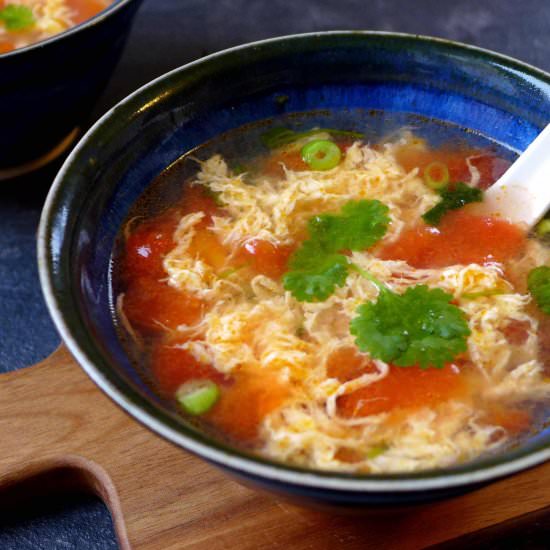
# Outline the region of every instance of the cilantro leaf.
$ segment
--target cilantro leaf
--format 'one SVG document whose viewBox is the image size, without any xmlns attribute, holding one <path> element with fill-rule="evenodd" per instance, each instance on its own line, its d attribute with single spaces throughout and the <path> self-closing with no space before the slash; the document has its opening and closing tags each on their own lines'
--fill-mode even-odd
<svg viewBox="0 0 550 550">
<path fill-rule="evenodd" d="M 389 222 L 388 207 L 377 200 L 360 200 L 347 202 L 342 208 L 340 214 L 323 214 L 311 218 L 308 223 L 310 239 L 303 242 L 300 248 L 294 252 L 289 261 L 290 270 L 283 277 L 284 288 L 292 293 L 295 298 L 301 301 L 325 300 L 334 292 L 335 286 L 344 286 L 350 265 L 347 257 L 337 252 L 344 250 L 362 250 L 374 244 L 386 233 Z"/>
<path fill-rule="evenodd" d="M 315 241 L 307 240 L 302 245 L 292 256 L 289 263 L 290 271 L 283 276 L 283 284 L 285 289 L 291 291 L 294 297 L 301 301 L 322 301 L 328 298 L 334 291 L 335 287 L 344 285 L 348 274 L 348 261 L 346 257 L 340 254 L 328 253 Z"/>
<path fill-rule="evenodd" d="M 293 130 L 283 127 L 275 127 L 270 129 L 261 135 L 260 138 L 263 144 L 270 149 L 275 149 L 294 142 L 306 137 L 312 136 L 321 133 L 328 133 L 332 135 L 338 135 L 347 136 L 356 139 L 360 139 L 364 137 L 363 133 L 333 129 L 327 129 L 319 128 L 301 132 L 297 132 Z"/>
<path fill-rule="evenodd" d="M 446 187 L 439 192 L 441 196 L 441 201 L 425 213 L 422 217 L 425 222 L 431 225 L 438 225 L 445 214 L 451 210 L 459 209 L 469 203 L 476 202 L 481 202 L 483 199 L 483 193 L 481 189 L 471 187 L 461 182 L 455 184 L 453 188 Z"/>
<path fill-rule="evenodd" d="M 0 21 L 3 21 L 7 30 L 12 31 L 19 31 L 31 26 L 36 22 L 32 11 L 28 6 L 13 4 L 9 4 L 0 10 Z"/>
<path fill-rule="evenodd" d="M 528 275 L 528 287 L 530 292 L 541 311 L 550 316 L 550 267 L 546 266 L 540 266 L 531 270 Z"/>
<path fill-rule="evenodd" d="M 343 250 L 354 250 L 359 251 L 368 248 L 376 243 L 385 235 L 390 219 L 388 215 L 389 209 L 386 205 L 377 200 L 348 201 L 342 208 L 340 214 L 324 214 L 315 216 L 309 220 L 308 227 L 312 239 L 320 243 L 324 250 L 336 252 Z"/>
<path fill-rule="evenodd" d="M 339 214 L 321 214 L 310 219 L 308 225 L 310 236 L 292 256 L 289 263 L 290 270 L 283 277 L 284 288 L 292 293 L 295 298 L 301 301 L 326 300 L 337 287 L 345 284 L 349 270 L 353 269 L 368 279 L 380 289 L 377 301 L 361 305 L 357 310 L 358 316 L 351 321 L 350 330 L 356 337 L 356 343 L 361 351 L 369 352 L 372 357 L 403 367 L 418 365 L 422 368 L 432 367 L 441 368 L 458 354 L 467 350 L 466 340 L 470 332 L 463 312 L 456 306 L 450 303 L 454 297 L 440 289 L 431 289 L 425 285 L 418 285 L 409 288 L 401 295 L 394 293 L 369 273 L 349 261 L 340 251 L 345 250 L 361 250 L 373 245 L 386 233 L 389 222 L 388 207 L 379 201 L 359 200 L 346 203 Z"/>
<path fill-rule="evenodd" d="M 466 338 L 470 333 L 464 314 L 458 307 L 450 303 L 452 296 L 440 289 L 431 289 L 425 285 L 417 285 L 407 289 L 401 296 L 389 290 L 382 290 L 376 302 L 363 304 L 357 309 L 358 315 L 351 322 L 350 329 L 360 350 L 386 362 L 402 367 L 418 365 L 422 368 L 433 367 L 442 368 L 446 362 L 452 361 L 458 354 L 467 350 Z"/>
</svg>

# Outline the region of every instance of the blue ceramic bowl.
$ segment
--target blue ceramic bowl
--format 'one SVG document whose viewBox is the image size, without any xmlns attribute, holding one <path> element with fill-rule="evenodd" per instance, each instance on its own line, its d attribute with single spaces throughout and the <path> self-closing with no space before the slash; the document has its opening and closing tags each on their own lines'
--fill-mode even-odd
<svg viewBox="0 0 550 550">
<path fill-rule="evenodd" d="M 155 176 L 186 151 L 231 128 L 284 113 L 326 109 L 336 111 L 355 108 L 414 113 L 449 121 L 470 128 L 520 152 L 550 120 L 550 75 L 512 59 L 480 49 L 436 39 L 396 34 L 360 32 L 332 32 L 279 38 L 235 48 L 205 58 L 174 71 L 141 88 L 105 115 L 83 138 L 63 166 L 51 190 L 42 217 L 39 238 L 39 260 L 42 285 L 50 312 L 65 342 L 87 373 L 112 399 L 150 429 L 251 484 L 311 502 L 347 506 L 413 503 L 456 493 L 538 464 L 550 457 L 550 432 L 542 432 L 515 450 L 456 467 L 411 474 L 379 475 L 347 475 L 300 469 L 246 454 L 203 435 L 175 414 L 170 405 L 154 394 L 125 354 L 113 325 L 111 305 L 110 262 L 115 237 L 130 207 Z"/>
<path fill-rule="evenodd" d="M 45 40 L 0 56 L 0 179 L 32 169 L 62 150 L 64 144 L 70 144 L 70 137 L 81 122 L 88 116 L 93 104 L 104 88 L 122 52 L 134 15 L 142 0 L 116 0 L 110 6 L 93 18 L 62 33 Z"/>
</svg>

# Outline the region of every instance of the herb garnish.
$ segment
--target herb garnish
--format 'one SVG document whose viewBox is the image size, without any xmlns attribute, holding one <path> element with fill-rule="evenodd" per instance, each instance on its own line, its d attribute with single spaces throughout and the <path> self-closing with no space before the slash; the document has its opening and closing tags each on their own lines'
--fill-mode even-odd
<svg viewBox="0 0 550 550">
<path fill-rule="evenodd" d="M 528 288 L 536 303 L 541 311 L 550 316 L 550 267 L 546 266 L 540 266 L 531 270 L 528 275 Z"/>
<path fill-rule="evenodd" d="M 360 251 L 370 247 L 380 240 L 385 235 L 390 219 L 388 215 L 389 209 L 386 205 L 377 200 L 348 201 L 342 208 L 339 214 L 325 214 L 314 216 L 308 223 L 311 238 L 319 243 L 324 250 L 331 252 L 346 250 Z"/>
<path fill-rule="evenodd" d="M 285 289 L 290 291 L 299 301 L 323 301 L 333 293 L 336 286 L 344 286 L 351 265 L 347 257 L 339 252 L 347 250 L 363 250 L 373 245 L 386 233 L 389 222 L 388 207 L 378 200 L 359 200 L 346 203 L 339 214 L 324 214 L 315 216 L 308 221 L 308 228 L 310 236 L 292 256 L 289 262 L 290 271 L 285 274 L 283 281 Z"/>
<path fill-rule="evenodd" d="M 357 310 L 359 315 L 351 321 L 351 333 L 356 336 L 356 343 L 360 350 L 369 352 L 371 356 L 400 367 L 417 365 L 423 368 L 431 367 L 442 368 L 446 362 L 452 361 L 458 354 L 467 350 L 466 339 L 470 332 L 462 311 L 450 302 L 454 297 L 440 289 L 431 289 L 424 285 L 417 285 L 409 288 L 401 296 L 383 286 L 376 302 L 362 304 Z"/>
<path fill-rule="evenodd" d="M 440 202 L 425 213 L 422 217 L 425 222 L 431 225 L 438 225 L 445 214 L 452 210 L 458 209 L 472 202 L 481 202 L 483 199 L 483 191 L 478 188 L 471 187 L 462 182 L 458 182 L 451 187 L 448 186 L 439 191 L 441 198 Z"/>
<path fill-rule="evenodd" d="M 425 285 L 417 285 L 409 288 L 400 296 L 370 274 L 354 264 L 341 252 L 345 250 L 364 250 L 377 242 L 385 235 L 389 222 L 388 207 L 377 200 L 349 201 L 338 214 L 326 214 L 315 216 L 308 221 L 309 237 L 292 256 L 289 263 L 290 269 L 283 278 L 284 287 L 299 301 L 321 301 L 327 299 L 334 291 L 337 286 L 343 286 L 351 269 L 358 272 L 379 288 L 378 300 L 360 305 L 357 310 L 358 316 L 351 321 L 350 330 L 356 337 L 356 343 L 361 351 L 368 352 L 372 357 L 403 367 L 418 365 L 422 368 L 432 367 L 440 368 L 467 349 L 466 339 L 470 332 L 463 311 L 451 303 L 453 296 L 440 289 L 431 289 Z"/>
<path fill-rule="evenodd" d="M 19 31 L 31 26 L 36 22 L 32 11 L 28 6 L 13 4 L 8 4 L 2 9 L 0 9 L 0 19 L 4 24 L 7 30 L 12 31 Z"/>
<path fill-rule="evenodd" d="M 290 291 L 298 301 L 325 301 L 334 291 L 336 286 L 343 286 L 347 278 L 349 266 L 347 258 L 341 254 L 327 252 L 315 241 L 307 240 L 302 245 L 292 256 L 289 262 L 290 271 L 284 275 L 283 282 L 285 289 Z"/>
</svg>

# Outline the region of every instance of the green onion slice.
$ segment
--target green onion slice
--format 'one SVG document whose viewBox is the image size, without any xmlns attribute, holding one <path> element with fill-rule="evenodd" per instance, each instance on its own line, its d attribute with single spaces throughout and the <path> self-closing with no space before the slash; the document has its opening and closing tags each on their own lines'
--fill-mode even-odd
<svg viewBox="0 0 550 550">
<path fill-rule="evenodd" d="M 435 161 L 426 166 L 423 174 L 425 183 L 432 189 L 436 190 L 444 188 L 449 183 L 450 179 L 448 167 L 443 162 Z"/>
<path fill-rule="evenodd" d="M 202 379 L 190 381 L 180 386 L 176 394 L 176 399 L 185 412 L 194 415 L 200 415 L 209 411 L 219 399 L 220 393 L 219 387 L 213 381 Z"/>
<path fill-rule="evenodd" d="M 536 227 L 536 233 L 538 237 L 542 238 L 546 238 L 550 237 L 550 219 L 544 219 L 538 223 Z"/>
<path fill-rule="evenodd" d="M 381 445 L 376 445 L 370 448 L 367 452 L 367 459 L 373 459 L 387 451 L 389 447 L 385 444 L 379 444 Z"/>
<path fill-rule="evenodd" d="M 301 153 L 302 158 L 307 165 L 314 170 L 323 171 L 333 169 L 339 164 L 342 157 L 341 149 L 334 142 L 327 140 L 315 140 L 308 143 L 302 148 Z"/>
</svg>

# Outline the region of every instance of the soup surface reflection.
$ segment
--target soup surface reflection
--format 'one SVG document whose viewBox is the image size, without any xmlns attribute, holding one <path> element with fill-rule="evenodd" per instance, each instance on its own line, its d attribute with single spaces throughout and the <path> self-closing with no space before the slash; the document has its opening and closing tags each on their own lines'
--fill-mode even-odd
<svg viewBox="0 0 550 550">
<path fill-rule="evenodd" d="M 550 387 L 550 320 L 544 312 L 550 305 L 550 249 L 544 240 L 505 220 L 477 215 L 474 209 L 486 190 L 506 169 L 515 155 L 477 136 L 433 123 L 438 139 L 429 139 L 423 128 L 403 128 L 377 138 L 355 125 L 313 127 L 308 117 L 278 121 L 250 132 L 235 131 L 186 155 L 166 171 L 135 206 L 121 233 L 114 280 L 119 324 L 133 356 L 148 369 L 159 392 L 171 399 L 181 414 L 234 445 L 283 462 L 324 470 L 370 473 L 402 472 L 449 466 L 509 447 L 530 431 L 541 428 Z"/>
</svg>

